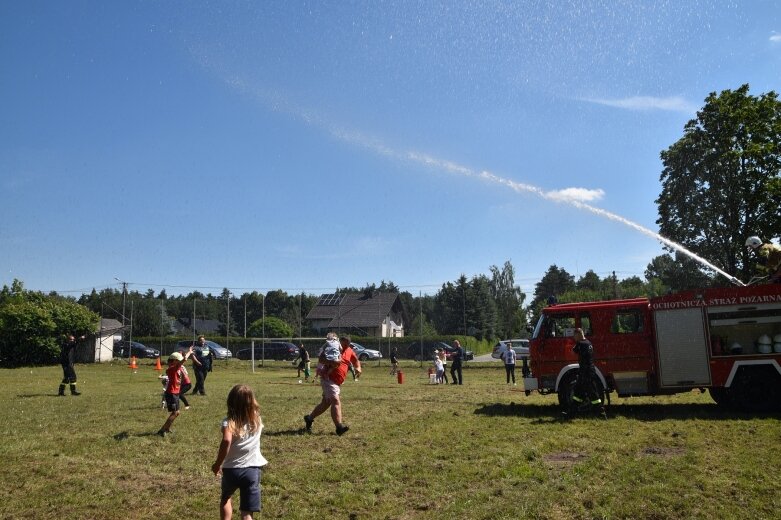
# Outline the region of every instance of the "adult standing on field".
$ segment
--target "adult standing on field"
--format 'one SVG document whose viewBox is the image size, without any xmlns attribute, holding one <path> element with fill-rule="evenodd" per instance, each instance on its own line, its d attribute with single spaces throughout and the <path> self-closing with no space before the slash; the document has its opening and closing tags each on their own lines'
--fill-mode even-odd
<svg viewBox="0 0 781 520">
<path fill-rule="evenodd" d="M 301 373 L 303 370 L 305 377 L 305 381 L 309 382 L 310 372 L 310 356 L 303 343 L 300 343 L 298 349 L 298 355 L 297 359 L 301 359 L 300 360 L 297 365 L 297 378 L 301 378 Z M 293 362 L 294 366 L 296 363 L 296 359 Z"/>
<path fill-rule="evenodd" d="M 397 354 L 397 349 L 394 347 L 391 352 L 390 356 L 391 368 L 390 375 L 396 375 L 399 371 L 399 364 Z"/>
<path fill-rule="evenodd" d="M 198 337 L 198 342 L 193 351 L 193 368 L 195 373 L 196 381 L 195 387 L 192 393 L 195 394 L 206 395 L 205 388 L 205 382 L 207 375 L 212 369 L 212 362 L 215 356 L 206 342 L 205 337 L 202 335 Z"/>
<path fill-rule="evenodd" d="M 63 378 L 59 387 L 58 396 L 65 396 L 65 389 L 66 385 L 70 384 L 70 390 L 72 395 L 76 396 L 80 395 L 76 388 L 77 378 L 74 367 L 77 344 L 74 334 L 69 333 L 61 345 L 60 359 L 63 371 Z M 84 340 L 86 336 L 82 335 L 78 340 Z"/>
<path fill-rule="evenodd" d="M 515 351 L 513 350 L 511 342 L 507 342 L 506 346 L 506 350 L 500 355 L 501 359 L 504 361 L 506 373 L 506 384 L 509 385 L 511 378 L 513 386 L 517 385 L 516 384 L 515 375 L 515 370 L 516 360 L 517 356 Z"/>
<path fill-rule="evenodd" d="M 462 366 L 462 362 L 464 358 L 464 352 L 458 340 L 454 340 L 453 343 L 454 350 L 451 360 L 451 374 L 452 380 L 451 384 L 463 385 Z"/>
<path fill-rule="evenodd" d="M 579 366 L 577 379 L 573 394 L 573 402 L 578 406 L 578 410 L 584 410 L 590 407 L 598 407 L 603 416 L 605 412 L 602 403 L 601 397 L 597 390 L 596 383 L 597 379 L 596 370 L 594 365 L 593 346 L 590 341 L 586 339 L 582 328 L 575 328 L 573 336 L 576 343 L 572 350 L 578 355 Z"/>
<path fill-rule="evenodd" d="M 351 338 L 347 336 L 341 336 L 338 341 L 341 357 L 338 365 L 331 368 L 324 368 L 321 377 L 322 399 L 309 414 L 304 416 L 306 431 L 311 432 L 312 424 L 316 418 L 330 408 L 332 419 L 336 429 L 336 434 L 340 436 L 347 432 L 349 427 L 342 423 L 342 412 L 340 396 L 340 386 L 345 380 L 349 365 L 351 364 L 359 377 L 361 373 L 361 364 L 351 347 Z M 326 343 L 331 345 L 336 339 L 336 333 L 328 333 Z M 319 362 L 325 364 L 325 349 L 322 349 Z"/>
</svg>

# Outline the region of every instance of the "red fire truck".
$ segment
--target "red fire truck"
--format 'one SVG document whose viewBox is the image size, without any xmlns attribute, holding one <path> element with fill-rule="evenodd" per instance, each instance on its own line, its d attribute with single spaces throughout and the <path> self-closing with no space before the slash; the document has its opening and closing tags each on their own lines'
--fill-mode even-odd
<svg viewBox="0 0 781 520">
<path fill-rule="evenodd" d="M 666 395 L 707 388 L 716 403 L 740 409 L 755 410 L 781 409 L 781 283 L 740 287 L 717 288 L 683 292 L 651 299 L 643 298 L 585 303 L 554 304 L 544 308 L 530 342 L 531 376 L 524 379 L 526 392 L 557 393 L 561 404 L 568 407 L 572 398 L 572 383 L 577 375 L 577 355 L 572 352 L 574 328 L 582 328 L 594 347 L 595 366 L 601 389 L 609 397 L 613 391 L 619 396 Z"/>
</svg>

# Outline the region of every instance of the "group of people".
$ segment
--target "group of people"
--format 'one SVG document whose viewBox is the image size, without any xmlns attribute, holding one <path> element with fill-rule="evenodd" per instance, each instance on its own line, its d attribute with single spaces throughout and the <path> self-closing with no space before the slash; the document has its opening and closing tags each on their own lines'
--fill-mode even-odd
<svg viewBox="0 0 781 520">
<path fill-rule="evenodd" d="M 216 458 L 211 468 L 215 475 L 221 475 L 221 494 L 220 503 L 221 519 L 231 519 L 233 511 L 232 496 L 239 490 L 241 518 L 245 520 L 252 519 L 253 513 L 261 511 L 260 486 L 261 468 L 268 463 L 260 452 L 260 437 L 263 426 L 257 401 L 251 388 L 240 383 L 230 390 L 227 400 L 227 413 L 221 424 L 221 440 Z M 165 384 L 164 398 L 169 415 L 157 434 L 164 437 L 172 431 L 171 426 L 180 413 L 180 401 L 189 409 L 185 395 L 191 384 L 185 365 L 187 359 L 192 358 L 196 379 L 194 394 L 206 395 L 205 386 L 206 375 L 212 370 L 213 354 L 209 348 L 204 337 L 200 335 L 197 346 L 193 343 L 186 352 L 173 352 L 168 359 L 168 365 L 164 376 Z"/>
<path fill-rule="evenodd" d="M 192 392 L 193 395 L 206 395 L 205 384 L 208 373 L 212 371 L 214 354 L 208 346 L 204 336 L 199 336 L 197 344 L 192 344 L 186 352 L 173 352 L 168 359 L 168 365 L 165 374 L 161 376 L 164 386 L 164 400 L 169 416 L 162 428 L 158 431 L 158 435 L 165 437 L 170 432 L 170 428 L 176 418 L 180 413 L 180 402 L 185 405 L 185 409 L 189 409 L 189 403 L 185 394 L 193 387 L 185 363 L 187 359 L 192 358 L 193 368 L 196 378 L 196 382 Z"/>
<path fill-rule="evenodd" d="M 465 357 L 465 353 L 458 340 L 454 340 L 451 353 L 451 367 L 450 371 L 452 382 L 448 382 L 447 373 L 448 358 L 445 349 L 435 349 L 433 361 L 434 367 L 434 380 L 436 384 L 446 384 L 463 385 L 463 361 Z"/>
</svg>

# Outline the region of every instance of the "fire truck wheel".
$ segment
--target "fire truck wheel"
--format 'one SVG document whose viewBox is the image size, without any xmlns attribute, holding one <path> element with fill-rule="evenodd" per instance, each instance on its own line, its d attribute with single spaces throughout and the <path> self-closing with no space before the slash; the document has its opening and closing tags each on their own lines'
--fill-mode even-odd
<svg viewBox="0 0 781 520">
<path fill-rule="evenodd" d="M 733 405 L 732 392 L 727 388 L 709 388 L 709 392 L 711 397 L 716 404 L 721 407 L 725 408 L 729 408 Z"/>
<path fill-rule="evenodd" d="M 573 405 L 573 398 L 574 388 L 578 374 L 574 370 L 567 373 L 562 379 L 559 385 L 558 394 L 558 400 L 561 407 L 565 410 L 570 410 Z"/>
<path fill-rule="evenodd" d="M 764 412 L 778 409 L 781 396 L 781 385 L 779 381 L 781 378 L 773 367 L 767 366 L 759 366 L 751 368 L 743 367 L 739 369 L 731 389 L 734 396 L 734 404 L 737 409 L 754 412 Z"/>
</svg>

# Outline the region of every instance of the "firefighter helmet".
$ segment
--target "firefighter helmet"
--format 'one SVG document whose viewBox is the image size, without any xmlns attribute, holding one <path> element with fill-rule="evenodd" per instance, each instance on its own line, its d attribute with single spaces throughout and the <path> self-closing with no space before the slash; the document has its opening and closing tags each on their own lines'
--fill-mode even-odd
<svg viewBox="0 0 781 520">
<path fill-rule="evenodd" d="M 762 243 L 761 239 L 757 236 L 752 236 L 747 239 L 745 243 L 746 247 L 750 247 L 751 249 L 755 249 L 762 245 Z"/>
</svg>

